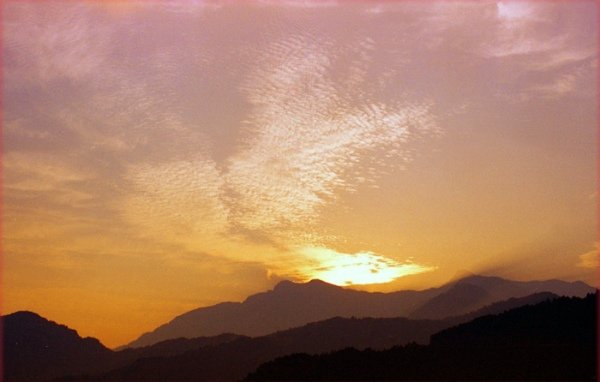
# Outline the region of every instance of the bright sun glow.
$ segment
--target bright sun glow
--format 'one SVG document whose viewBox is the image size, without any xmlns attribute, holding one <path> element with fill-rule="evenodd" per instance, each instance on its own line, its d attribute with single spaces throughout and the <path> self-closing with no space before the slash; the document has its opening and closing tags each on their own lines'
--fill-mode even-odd
<svg viewBox="0 0 600 382">
<path fill-rule="evenodd" d="M 300 270 L 308 279 L 318 279 L 341 286 L 386 283 L 407 275 L 420 273 L 432 270 L 433 268 L 424 266 L 409 262 L 405 263 L 400 263 L 396 261 L 371 252 L 360 252 L 353 254 L 340 253 L 330 249 L 321 247 L 306 247 L 301 249 L 301 253 L 307 257 L 314 265 Z"/>
</svg>

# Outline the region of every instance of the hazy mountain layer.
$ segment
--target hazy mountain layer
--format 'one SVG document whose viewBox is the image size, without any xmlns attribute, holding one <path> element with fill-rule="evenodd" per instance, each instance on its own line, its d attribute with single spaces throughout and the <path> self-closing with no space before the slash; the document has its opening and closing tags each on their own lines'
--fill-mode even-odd
<svg viewBox="0 0 600 382">
<path fill-rule="evenodd" d="M 98 378 L 108 380 L 239 380 L 263 362 L 288 354 L 300 352 L 315 354 L 351 347 L 362 349 L 383 349 L 414 342 L 424 344 L 428 343 L 430 335 L 442 329 L 470 320 L 483 314 L 499 313 L 511 308 L 529 304 L 534 304 L 558 296 L 548 293 L 542 293 L 522 298 L 510 300 L 488 306 L 481 310 L 470 314 L 441 320 L 414 320 L 403 318 L 335 318 L 318 322 L 256 338 L 245 338 L 210 347 L 205 347 L 174 357 L 147 358 L 138 360 L 127 366 L 103 375 Z"/>
<path fill-rule="evenodd" d="M 233 333 L 249 336 L 258 336 L 338 316 L 343 317 L 407 317 L 423 319 L 438 319 L 467 313 L 498 301 L 516 297 L 521 297 L 541 292 L 549 292 L 564 296 L 582 296 L 593 291 L 591 287 L 581 282 L 571 283 L 557 280 L 520 282 L 494 277 L 471 276 L 441 287 L 418 291 L 402 291 L 390 293 L 372 293 L 347 289 L 316 280 L 303 284 L 298 284 L 287 281 L 279 283 L 273 290 L 251 296 L 241 303 L 228 302 L 194 310 L 183 314 L 132 342 L 126 346 L 133 347 L 145 346 L 168 339 L 182 337 L 212 336 L 222 333 Z"/>
</svg>

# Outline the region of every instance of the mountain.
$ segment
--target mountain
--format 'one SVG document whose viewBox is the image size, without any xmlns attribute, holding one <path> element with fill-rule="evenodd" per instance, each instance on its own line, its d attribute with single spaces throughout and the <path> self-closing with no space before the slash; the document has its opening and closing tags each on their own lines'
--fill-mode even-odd
<svg viewBox="0 0 600 382">
<path fill-rule="evenodd" d="M 194 310 L 179 316 L 166 324 L 130 343 L 128 347 L 137 347 L 151 344 L 166 339 L 178 337 L 193 337 L 214 335 L 227 332 L 250 336 L 259 336 L 321 320 L 338 316 L 349 317 L 392 317 L 405 316 L 415 307 L 425 302 L 427 298 L 435 296 L 435 290 L 428 292 L 405 291 L 392 293 L 371 293 L 342 288 L 319 280 L 315 280 L 301 284 L 286 281 L 280 282 L 273 290 L 253 295 L 241 303 L 228 302 Z"/>
<path fill-rule="evenodd" d="M 581 298 L 574 298 L 564 297 L 543 301 L 534 305 L 527 305 L 504 312 L 500 314 L 483 316 L 462 324 L 441 331 L 431 336 L 431 346 L 436 347 L 444 347 L 448 348 L 469 347 L 483 348 L 489 346 L 514 346 L 518 344 L 536 343 L 545 344 L 596 342 L 597 293 Z"/>
<path fill-rule="evenodd" d="M 467 313 L 498 301 L 514 297 L 522 297 L 541 292 L 547 292 L 568 296 L 582 296 L 593 291 L 592 287 L 580 282 L 571 283 L 557 280 L 523 282 L 507 280 L 496 277 L 470 276 L 443 286 L 420 291 L 403 291 L 388 293 L 372 293 L 347 289 L 316 280 L 305 283 L 280 282 L 273 290 L 251 296 L 241 303 L 229 302 L 196 309 L 181 315 L 130 343 L 126 347 L 137 347 L 150 345 L 163 340 L 181 337 L 192 338 L 202 336 L 212 336 L 224 333 L 233 333 L 249 336 L 260 336 L 297 326 L 338 316 L 343 317 L 408 317 L 422 319 L 438 319 Z"/>
<path fill-rule="evenodd" d="M 528 296 L 511 298 L 507 300 L 500 301 L 483 307 L 475 311 L 457 316 L 450 317 L 445 320 L 453 324 L 449 326 L 453 326 L 461 323 L 470 321 L 476 318 L 488 315 L 496 315 L 518 307 L 537 304 L 543 301 L 551 300 L 559 297 L 558 295 L 548 292 L 540 292 Z"/>
<path fill-rule="evenodd" d="M 430 334 L 444 327 L 442 322 L 426 320 L 417 321 L 401 318 L 370 319 L 349 319 L 337 317 L 265 336 L 253 338 L 243 338 L 215 346 L 208 346 L 173 357 L 156 357 L 139 359 L 126 366 L 93 378 L 104 380 L 212 380 L 239 380 L 262 363 L 279 356 L 296 352 L 316 353 L 335 350 L 349 346 L 384 348 L 414 340 L 426 341 Z"/>
<path fill-rule="evenodd" d="M 426 344 L 433 333 L 487 313 L 501 313 L 510 308 L 538 302 L 558 297 L 547 292 L 521 298 L 516 298 L 491 305 L 471 314 L 440 320 L 413 320 L 405 318 L 344 318 L 338 317 L 318 322 L 256 338 L 244 338 L 219 345 L 188 352 L 176 357 L 159 357 L 140 359 L 126 366 L 102 375 L 97 379 L 112 380 L 238 380 L 242 378 L 262 363 L 280 356 L 300 352 L 315 354 L 342 349 L 350 346 L 360 349 L 383 349 L 414 342 Z"/>
<path fill-rule="evenodd" d="M 33 313 L 21 312 L 3 317 L 6 346 L 6 380 L 48 380 L 58 377 L 71 380 L 100 379 L 89 375 L 101 376 L 112 379 L 152 379 L 159 374 L 164 379 L 175 379 L 176 375 L 204 379 L 240 379 L 260 364 L 276 357 L 296 352 L 318 353 L 349 347 L 381 349 L 412 342 L 427 343 L 430 335 L 437 331 L 488 313 L 499 313 L 516 306 L 534 303 L 557 297 L 547 292 L 521 298 L 517 298 L 490 305 L 470 314 L 442 320 L 411 320 L 404 318 L 335 318 L 257 338 L 252 338 L 230 334 L 189 339 L 181 338 L 163 341 L 150 346 L 113 352 L 103 346 L 96 339 L 82 339 L 75 331 L 47 320 Z"/>
<path fill-rule="evenodd" d="M 247 377 L 247 380 L 403 380 L 411 381 L 420 380 L 596 380 L 597 374 L 597 310 L 597 293 L 581 298 L 563 297 L 533 305 L 516 308 L 501 314 L 484 316 L 433 335 L 429 346 L 419 345 L 415 343 L 383 351 L 348 349 L 319 355 L 297 354 L 279 358 L 262 365 Z"/>
<path fill-rule="evenodd" d="M 1 317 L 4 341 L 4 376 L 6 380 L 30 381 L 49 380 L 71 376 L 82 376 L 104 372 L 126 365 L 141 358 L 174 356 L 206 346 L 217 345 L 245 337 L 232 334 L 222 334 L 218 336 L 189 339 L 181 338 L 164 341 L 150 346 L 115 352 L 105 347 L 95 338 L 81 338 L 75 330 L 46 319 L 35 313 L 22 311 Z"/>
<path fill-rule="evenodd" d="M 4 339 L 4 377 L 8 380 L 39 380 L 50 379 L 68 374 L 78 374 L 98 372 L 112 366 L 112 351 L 103 346 L 97 339 L 80 337 L 77 332 L 67 327 L 48 320 L 32 312 L 21 311 L 1 317 Z"/>
<path fill-rule="evenodd" d="M 214 336 L 208 337 L 199 337 L 190 339 L 186 338 L 179 338 L 162 341 L 152 345 L 138 348 L 128 348 L 115 352 L 122 363 L 129 361 L 130 362 L 141 358 L 162 357 L 175 356 L 186 352 L 192 350 L 207 346 L 213 346 L 218 345 L 247 337 L 229 333 Z"/>
<path fill-rule="evenodd" d="M 440 288 L 441 292 L 413 311 L 408 317 L 415 318 L 440 318 L 468 313 L 485 305 L 498 301 L 544 292 L 548 292 L 563 296 L 575 296 L 582 297 L 595 290 L 584 282 L 567 282 L 559 280 L 535 281 L 528 281 L 524 282 L 508 280 L 496 277 L 472 275 Z"/>
</svg>

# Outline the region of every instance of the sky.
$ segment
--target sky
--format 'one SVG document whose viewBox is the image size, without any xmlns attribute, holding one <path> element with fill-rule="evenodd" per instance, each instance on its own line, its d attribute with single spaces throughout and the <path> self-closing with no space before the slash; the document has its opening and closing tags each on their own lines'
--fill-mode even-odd
<svg viewBox="0 0 600 382">
<path fill-rule="evenodd" d="M 546 279 L 581 280 L 597 286 L 597 10 L 595 1 L 269 1 L 50 1 L 3 1 L 2 313 L 29 309 L 113 347 L 121 345 L 189 310 L 225 301 L 240 301 L 285 279 L 300 282 L 318 278 L 338 285 L 372 291 L 429 288 L 472 272 L 519 280 Z"/>
</svg>

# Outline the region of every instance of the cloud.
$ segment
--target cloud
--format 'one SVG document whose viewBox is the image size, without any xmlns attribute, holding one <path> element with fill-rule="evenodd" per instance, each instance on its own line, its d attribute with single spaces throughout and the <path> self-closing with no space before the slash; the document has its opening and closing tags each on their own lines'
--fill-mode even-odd
<svg viewBox="0 0 600 382">
<path fill-rule="evenodd" d="M 360 85 L 348 92 L 339 88 L 330 73 L 332 62 L 338 58 L 327 41 L 316 42 L 311 36 L 293 35 L 271 43 L 259 51 L 260 57 L 240 86 L 251 107 L 239 135 L 242 139 L 232 155 L 219 165 L 211 159 L 209 150 L 202 151 L 196 160 L 130 166 L 126 177 L 133 185 L 133 195 L 123 200 L 123 211 L 127 221 L 151 231 L 169 233 L 163 236 L 171 239 L 175 236 L 198 250 L 212 241 L 241 239 L 255 245 L 272 247 L 284 252 L 295 245 L 316 244 L 321 241 L 316 226 L 320 219 L 320 209 L 337 201 L 340 194 L 352 192 L 362 183 L 375 184 L 376 178 L 395 165 L 400 165 L 409 159 L 404 148 L 410 140 L 438 132 L 430 101 L 409 101 L 403 97 L 386 102 L 376 101 Z M 372 52 L 373 40 L 366 38 L 353 43 L 360 52 Z M 365 80 L 365 70 L 348 72 L 351 82 L 357 84 Z M 370 59 L 367 54 L 359 64 L 368 65 Z"/>
<path fill-rule="evenodd" d="M 263 54 L 266 60 L 256 67 L 242 88 L 253 108 L 246 126 L 248 139 L 237 153 L 230 158 L 226 178 L 227 186 L 231 194 L 230 207 L 237 222 L 248 229 L 283 232 L 299 226 L 304 230 L 318 219 L 320 207 L 336 200 L 338 192 L 351 191 L 362 181 L 373 179 L 377 171 L 383 171 L 387 159 L 393 158 L 402 162 L 402 147 L 416 133 L 434 132 L 437 126 L 428 102 L 406 101 L 383 103 L 373 101 L 358 87 L 350 93 L 340 92 L 328 73 L 333 58 L 328 49 L 329 42 L 316 43 L 310 36 L 297 35 L 271 44 Z M 386 152 L 385 158 L 373 159 L 375 172 L 360 174 L 360 166 L 368 161 L 368 153 L 377 149 Z M 359 72 L 351 72 L 355 82 L 361 80 Z"/>
<path fill-rule="evenodd" d="M 596 248 L 593 250 L 580 255 L 579 256 L 579 261 L 576 265 L 579 267 L 586 268 L 595 269 L 597 270 L 600 265 L 600 259 L 598 251 L 598 244 L 596 244 Z"/>
<path fill-rule="evenodd" d="M 508 84 L 516 87 L 517 93 L 515 99 L 556 98 L 581 94 L 590 94 L 587 84 L 580 79 L 593 77 L 593 71 L 588 62 L 597 56 L 597 44 L 594 39 L 582 38 L 583 33 L 588 33 L 575 15 L 583 11 L 584 3 L 570 6 L 565 5 L 515 1 L 513 2 L 498 2 L 497 7 L 497 21 L 494 38 L 484 43 L 482 52 L 484 56 L 521 69 L 508 77 Z M 530 76 L 516 75 L 514 74 L 528 72 Z"/>
<path fill-rule="evenodd" d="M 44 200 L 44 208 L 52 204 L 56 208 L 62 208 L 66 207 L 79 208 L 89 207 L 96 198 L 94 194 L 85 188 L 86 184 L 94 179 L 94 175 L 89 174 L 76 165 L 50 155 L 44 154 L 34 155 L 30 153 L 10 152 L 4 155 L 3 162 L 5 179 L 3 184 L 4 196 L 11 203 L 5 207 L 11 212 L 15 202 L 20 203 L 20 209 L 28 208 L 32 200 Z"/>
<path fill-rule="evenodd" d="M 487 73 L 485 78 L 491 89 L 496 88 L 495 96 L 519 102 L 540 98 L 558 98 L 584 95 L 588 97 L 595 96 L 595 86 L 589 86 L 596 71 L 588 64 L 597 57 L 596 25 L 596 5 L 588 2 L 566 3 L 554 3 L 518 1 L 505 1 L 499 2 L 483 1 L 479 2 L 440 2 L 412 7 L 402 4 L 396 5 L 395 11 L 408 12 L 416 21 L 404 33 L 410 33 L 414 38 L 413 52 L 421 47 L 433 54 L 447 66 L 436 69 L 458 75 L 462 78 L 475 78 L 476 70 L 482 70 Z M 573 76 L 589 80 L 580 82 L 571 80 Z M 385 17 L 391 10 L 377 17 Z M 447 60 L 453 57 L 457 62 Z M 418 55 L 411 60 L 419 60 Z"/>
<path fill-rule="evenodd" d="M 51 3 L 35 4 L 10 1 L 5 4 L 6 17 L 3 36 L 5 53 L 4 62 L 6 72 L 5 81 L 8 86 L 23 86 L 23 84 L 35 84 L 64 79 L 74 81 L 98 81 L 97 72 L 106 65 L 107 53 L 110 47 L 111 30 L 97 20 L 92 8 L 84 4 L 70 3 Z"/>
<path fill-rule="evenodd" d="M 136 165 L 130 167 L 128 178 L 133 184 L 133 188 L 121 205 L 123 215 L 125 220 L 141 228 L 147 235 L 161 237 L 165 240 L 185 243 L 195 249 L 199 246 L 210 248 L 211 241 L 226 230 L 228 211 L 222 202 L 222 187 L 223 181 L 213 161 L 209 159 L 176 161 L 154 165 Z"/>
</svg>

